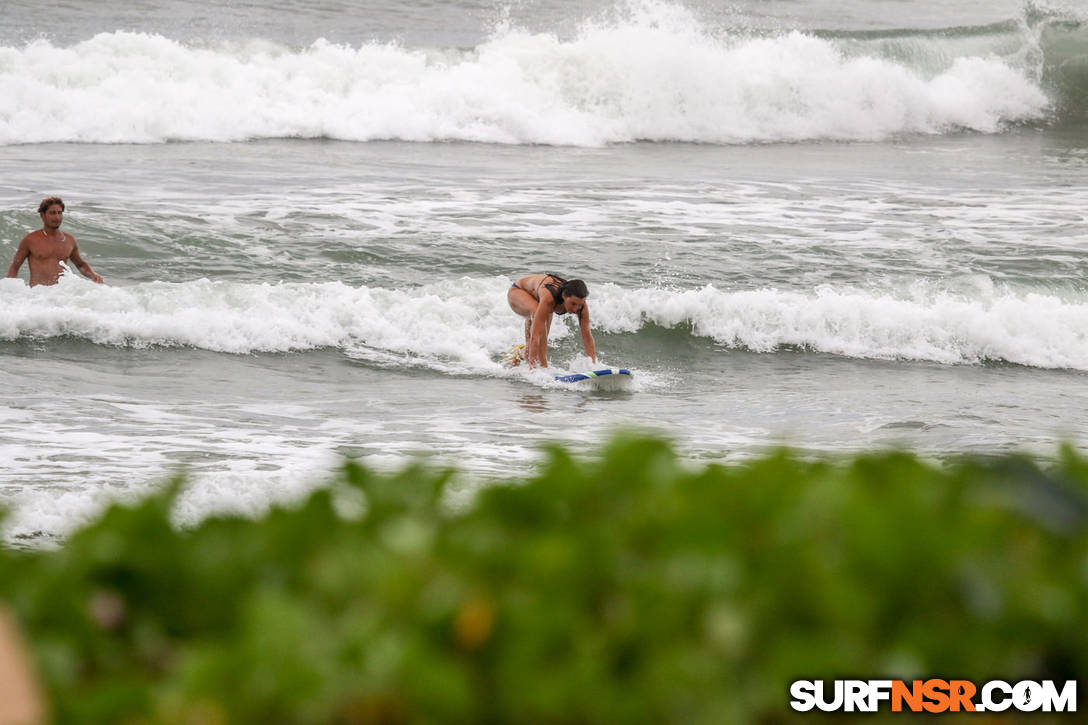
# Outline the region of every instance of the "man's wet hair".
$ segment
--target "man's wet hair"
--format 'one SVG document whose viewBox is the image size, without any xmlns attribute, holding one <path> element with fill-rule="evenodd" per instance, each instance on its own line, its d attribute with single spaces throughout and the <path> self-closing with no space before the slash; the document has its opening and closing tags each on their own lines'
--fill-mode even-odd
<svg viewBox="0 0 1088 725">
<path fill-rule="evenodd" d="M 583 298 L 587 298 L 589 293 L 585 282 L 579 279 L 567 281 L 561 289 L 561 297 L 564 298 L 572 296 Z"/>
<path fill-rule="evenodd" d="M 41 202 L 38 210 L 39 214 L 44 214 L 53 205 L 58 203 L 63 211 L 65 210 L 65 205 L 62 199 L 56 196 L 52 196 L 44 199 Z"/>
</svg>

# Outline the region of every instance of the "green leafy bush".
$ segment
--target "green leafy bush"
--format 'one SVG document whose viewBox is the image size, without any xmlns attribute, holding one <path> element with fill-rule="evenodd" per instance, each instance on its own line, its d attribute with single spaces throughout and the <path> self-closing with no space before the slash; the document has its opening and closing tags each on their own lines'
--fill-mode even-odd
<svg viewBox="0 0 1088 725">
<path fill-rule="evenodd" d="M 276 509 L 260 520 L 219 516 L 183 532 L 170 525 L 170 511 L 181 480 L 136 506 L 114 506 L 55 551 L 0 551 L 0 598 L 14 612 L 34 652 L 54 716 L 61 722 L 736 723 L 790 721 L 788 684 L 795 679 L 951 677 L 970 679 L 1075 679 L 1088 671 L 1088 464 L 1068 450 L 1049 472 L 1024 459 L 972 460 L 938 467 L 895 452 L 840 462 L 812 462 L 783 451 L 742 465 L 692 470 L 658 439 L 618 438 L 589 463 L 554 448 L 536 478 L 484 489 L 466 509 L 443 503 L 449 473 L 417 467 L 382 476 L 349 462 L 337 480 L 296 506 Z"/>
</svg>

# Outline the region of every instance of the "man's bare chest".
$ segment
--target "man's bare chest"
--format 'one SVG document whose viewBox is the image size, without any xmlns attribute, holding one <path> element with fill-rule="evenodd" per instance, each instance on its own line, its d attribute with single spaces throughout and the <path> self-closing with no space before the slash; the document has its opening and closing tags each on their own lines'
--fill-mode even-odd
<svg viewBox="0 0 1088 725">
<path fill-rule="evenodd" d="M 50 239 L 43 237 L 31 241 L 29 251 L 30 257 L 34 260 L 65 260 L 70 257 L 74 248 L 74 242 L 71 236 L 64 235 L 63 241 Z"/>
</svg>

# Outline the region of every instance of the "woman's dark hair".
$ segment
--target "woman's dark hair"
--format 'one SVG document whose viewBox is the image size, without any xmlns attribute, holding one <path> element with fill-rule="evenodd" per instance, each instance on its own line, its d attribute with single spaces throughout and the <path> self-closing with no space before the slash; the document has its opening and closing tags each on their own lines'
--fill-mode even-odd
<svg viewBox="0 0 1088 725">
<path fill-rule="evenodd" d="M 561 289 L 561 297 L 564 298 L 572 296 L 577 297 L 584 298 L 588 297 L 588 290 L 584 281 L 580 280 L 570 280 L 565 283 Z"/>
</svg>

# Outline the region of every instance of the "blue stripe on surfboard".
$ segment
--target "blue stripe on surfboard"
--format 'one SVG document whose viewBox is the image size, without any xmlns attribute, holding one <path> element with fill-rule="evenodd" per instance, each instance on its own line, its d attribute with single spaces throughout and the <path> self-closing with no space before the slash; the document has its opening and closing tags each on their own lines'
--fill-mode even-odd
<svg viewBox="0 0 1088 725">
<path fill-rule="evenodd" d="M 562 376 L 556 376 L 554 379 L 560 382 L 577 382 L 610 375 L 631 376 L 630 370 L 624 369 L 603 369 L 584 373 L 579 373 Z"/>
</svg>

